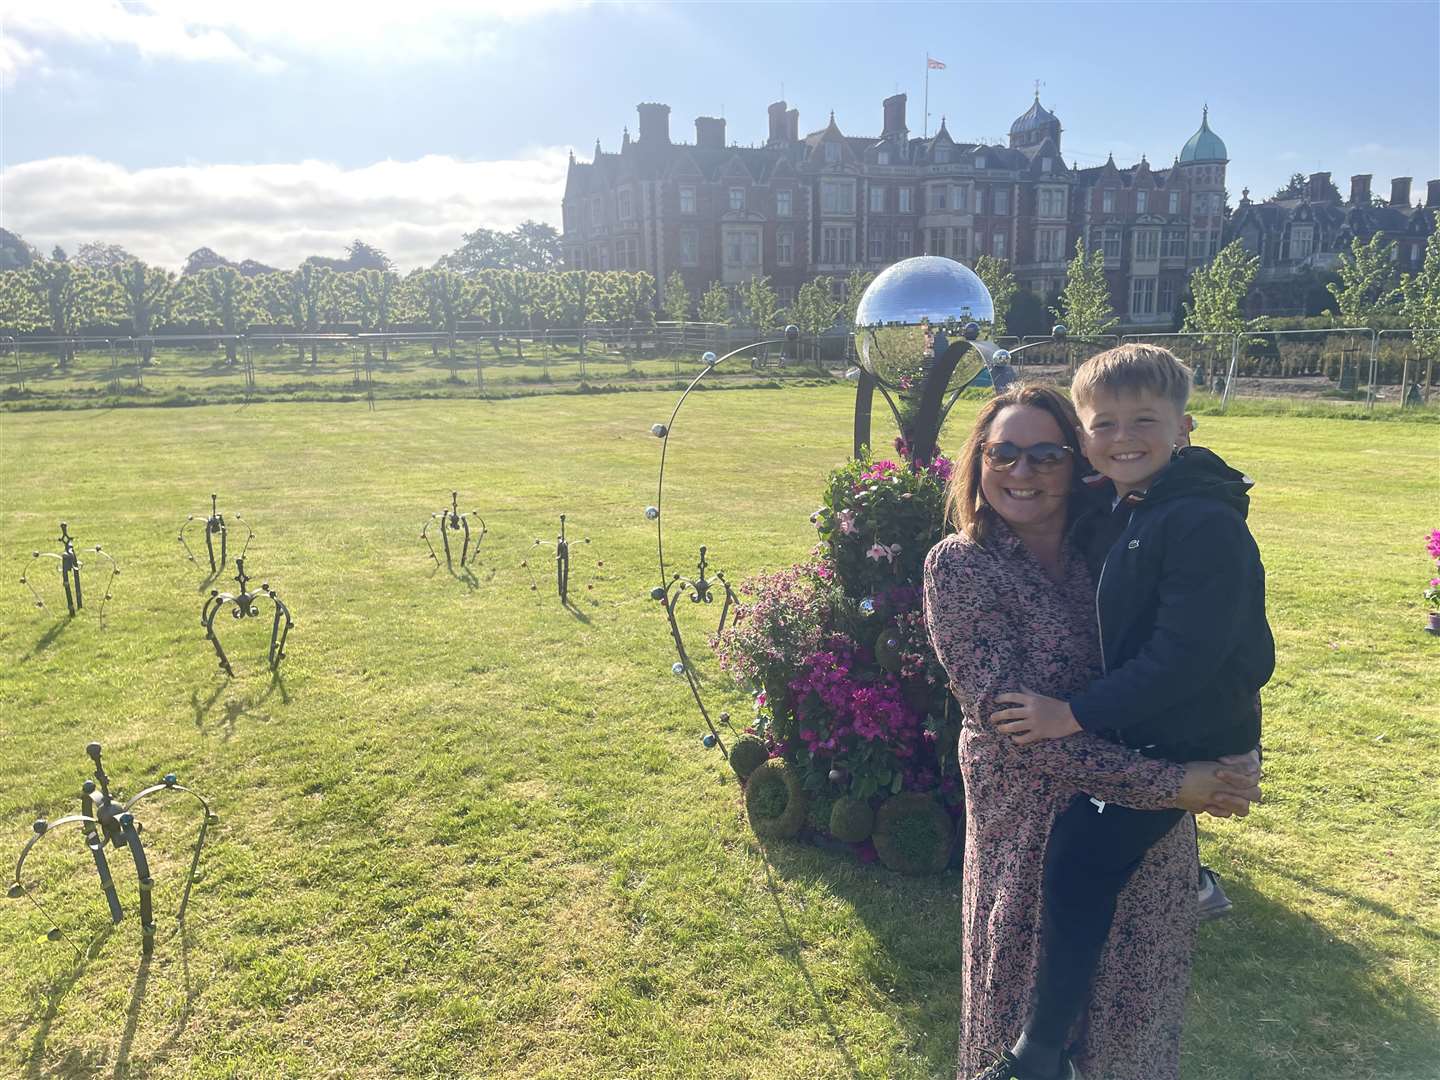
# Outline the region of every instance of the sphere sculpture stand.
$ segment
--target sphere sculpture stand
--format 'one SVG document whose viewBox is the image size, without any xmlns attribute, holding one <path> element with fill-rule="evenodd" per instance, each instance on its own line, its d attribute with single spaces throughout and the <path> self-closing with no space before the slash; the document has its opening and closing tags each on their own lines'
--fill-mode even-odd
<svg viewBox="0 0 1440 1080">
<path fill-rule="evenodd" d="M 567 514 L 560 514 L 560 530 L 554 543 L 555 549 L 556 579 L 558 595 L 563 605 L 568 604 L 568 593 L 570 574 L 570 543 L 566 534 Z M 522 560 L 521 566 L 528 571 L 531 581 L 531 591 L 538 591 L 538 584 L 528 559 Z M 537 538 L 531 548 L 545 546 L 548 542 Z M 591 539 L 587 535 L 580 542 L 587 545 L 591 543 Z M 603 567 L 603 561 L 597 561 L 597 567 Z M 587 584 L 587 590 L 593 589 L 593 584 Z"/>
<path fill-rule="evenodd" d="M 61 545 L 61 551 L 57 553 L 32 551 L 32 559 L 48 558 L 57 560 L 69 614 L 73 616 L 84 607 L 81 574 L 84 563 L 80 561 L 66 522 L 62 521 L 60 525 L 60 534 L 56 542 Z M 92 550 L 110 562 L 111 574 L 107 580 L 99 614 L 103 624 L 105 605 L 112 597 L 112 584 L 119 572 L 118 563 L 99 545 L 95 545 Z M 22 572 L 20 583 L 26 585 L 34 598 L 35 606 L 44 609 L 46 605 L 41 595 L 29 581 L 28 568 Z"/>
<path fill-rule="evenodd" d="M 65 936 L 47 910 L 24 883 L 22 875 L 26 861 L 40 840 L 68 824 L 79 825 L 91 853 L 113 925 L 121 922 L 124 914 L 105 851 L 107 844 L 116 849 L 128 848 L 135 866 L 138 887 L 143 956 L 153 952 L 156 929 L 153 908 L 153 878 L 140 836 L 142 827 L 133 814 L 135 806 L 158 791 L 186 792 L 199 802 L 204 812 L 176 922 L 183 923 L 189 895 L 209 826 L 218 820 L 204 797 L 177 782 L 175 774 L 167 774 L 160 783 L 146 788 L 122 804 L 111 794 L 109 779 L 102 766 L 100 744 L 91 742 L 86 749 L 94 764 L 95 778 L 84 782 L 80 798 L 80 813 L 50 822 L 43 818 L 34 821 L 34 834 L 22 848 L 7 895 L 13 899 L 28 898 L 49 924 L 48 937 L 53 941 Z M 81 956 L 82 951 L 70 942 Z"/>
<path fill-rule="evenodd" d="M 478 556 L 481 544 L 488 530 L 478 511 L 458 512 L 458 492 L 452 491 L 451 506 L 431 515 L 422 528 L 421 539 L 426 542 L 430 557 L 438 565 L 439 561 L 428 533 L 429 528 L 438 521 L 447 570 L 453 570 L 449 533 L 462 534 L 460 565 L 463 569 Z M 475 538 L 473 553 L 471 549 L 471 532 L 468 520 L 472 515 L 480 525 L 479 535 Z"/>
<path fill-rule="evenodd" d="M 228 564 L 227 551 L 228 528 L 223 514 L 218 511 L 218 495 L 211 493 L 212 509 L 208 517 L 203 518 L 203 527 L 208 558 L 212 575 Z M 185 532 L 196 520 L 200 520 L 197 515 L 189 515 L 181 528 L 177 538 L 191 563 L 199 565 L 186 540 Z M 243 559 L 255 531 L 236 513 L 232 518 L 246 526 L 248 534 L 239 556 Z M 220 548 L 218 559 L 215 549 L 215 539 L 218 535 Z"/>
<path fill-rule="evenodd" d="M 701 546 L 697 577 L 691 579 L 669 571 L 665 557 L 662 511 L 667 450 L 679 414 L 691 392 L 722 363 L 742 353 L 778 345 L 782 348 L 782 365 L 794 357 L 799 339 L 798 327 L 791 325 L 785 328 L 784 337 L 747 344 L 722 356 L 707 351 L 702 358 L 703 368 L 690 382 L 675 405 L 668 422 L 652 424 L 651 433 L 662 443 L 655 505 L 646 508 L 645 517 L 655 522 L 660 584 L 651 590 L 650 597 L 663 606 L 678 659 L 672 666 L 672 673 L 684 678 L 708 730 L 701 740 L 705 748 L 717 748 L 728 762 L 729 753 L 702 695 L 699 678 L 689 657 L 675 614 L 675 603 L 688 589 L 692 603 L 712 603 L 716 582 L 724 587 L 719 629 L 723 629 L 734 608 L 735 594 L 719 571 L 713 580 L 707 577 L 707 549 Z M 722 726 L 735 733 L 727 712 L 720 712 L 716 718 Z"/>
<path fill-rule="evenodd" d="M 229 678 L 234 676 L 233 671 L 214 628 L 215 619 L 226 603 L 234 605 L 230 614 L 233 619 L 241 620 L 259 616 L 258 600 L 265 596 L 274 604 L 274 618 L 268 654 L 268 668 L 277 674 L 280 663 L 285 657 L 285 643 L 294 621 L 288 608 L 267 583 L 262 583 L 258 591 L 253 592 L 248 589 L 249 578 L 244 569 L 244 557 L 236 557 L 237 576 L 233 579 L 239 584 L 239 593 L 233 594 L 212 590 L 202 609 L 201 624 L 214 648 L 221 668 Z"/>
</svg>

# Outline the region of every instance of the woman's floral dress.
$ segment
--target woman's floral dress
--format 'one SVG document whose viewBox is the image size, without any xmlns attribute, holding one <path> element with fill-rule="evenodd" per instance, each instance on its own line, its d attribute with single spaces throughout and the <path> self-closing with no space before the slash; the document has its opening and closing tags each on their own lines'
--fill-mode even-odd
<svg viewBox="0 0 1440 1080">
<path fill-rule="evenodd" d="M 1074 694 L 1099 672 L 1092 580 L 1078 554 L 1066 550 L 1063 584 L 1056 585 L 1014 534 L 1001 523 L 983 547 L 962 535 L 947 537 L 930 552 L 924 568 L 925 606 L 929 635 L 963 711 L 959 757 L 965 784 L 967 817 L 963 893 L 963 994 L 957 1075 L 971 1077 L 1017 1038 L 1031 1004 L 1040 936 L 1042 859 L 1053 817 L 1078 792 L 1142 810 L 1171 806 L 1182 784 L 1183 766 L 1151 759 L 1087 733 L 1019 748 L 993 730 L 994 695 L 1023 688 L 1063 698 Z M 1076 1064 L 1088 1080 L 1176 1080 L 1196 918 L 1197 863 L 1193 817 L 1188 815 L 1149 853 L 1118 901 L 1115 923 L 1102 956 L 1088 1012 L 1075 1034 Z"/>
</svg>

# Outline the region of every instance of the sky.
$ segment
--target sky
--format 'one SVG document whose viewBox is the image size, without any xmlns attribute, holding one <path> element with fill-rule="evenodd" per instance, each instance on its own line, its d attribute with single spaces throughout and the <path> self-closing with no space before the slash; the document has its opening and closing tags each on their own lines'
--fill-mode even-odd
<svg viewBox="0 0 1440 1080">
<path fill-rule="evenodd" d="M 930 131 L 944 118 L 956 140 L 1001 141 L 1036 93 L 1063 121 L 1063 156 L 1084 168 L 1112 154 L 1123 168 L 1145 154 L 1155 166 L 1168 165 L 1198 126 L 1203 105 L 1228 149 L 1230 198 L 1268 196 L 1294 172 L 1329 171 L 1345 195 L 1352 173 L 1373 173 L 1373 191 L 1388 197 L 1391 177 L 1412 175 L 1418 197 L 1440 168 L 1440 0 L 1396 3 L 839 3 L 592 3 L 555 0 L 0 0 L 0 223 L 43 250 L 95 241 L 119 244 L 148 261 L 178 269 L 197 246 L 289 268 L 311 253 L 338 257 L 356 237 L 386 250 L 402 270 L 430 264 L 477 227 L 508 229 L 528 218 L 559 224 L 568 152 L 590 161 L 596 141 L 615 151 L 640 101 L 670 104 L 672 139 L 693 142 L 695 116 L 724 115 L 730 142 L 763 143 L 768 103 L 783 98 L 799 110 L 802 133 L 824 127 L 831 110 L 846 134 L 879 134 L 882 98 L 905 91 L 912 134 L 924 129 L 926 53 L 946 63 L 929 78 Z"/>
</svg>

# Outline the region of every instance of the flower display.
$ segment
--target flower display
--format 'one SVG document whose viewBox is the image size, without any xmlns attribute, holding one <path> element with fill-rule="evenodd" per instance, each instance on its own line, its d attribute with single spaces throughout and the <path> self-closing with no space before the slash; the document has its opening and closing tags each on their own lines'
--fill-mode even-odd
<svg viewBox="0 0 1440 1080">
<path fill-rule="evenodd" d="M 1427 551 L 1429 555 L 1436 563 L 1435 571 L 1437 576 L 1430 579 L 1428 587 L 1423 591 L 1422 596 L 1433 610 L 1440 611 L 1440 530 L 1432 530 L 1427 538 Z"/>
</svg>

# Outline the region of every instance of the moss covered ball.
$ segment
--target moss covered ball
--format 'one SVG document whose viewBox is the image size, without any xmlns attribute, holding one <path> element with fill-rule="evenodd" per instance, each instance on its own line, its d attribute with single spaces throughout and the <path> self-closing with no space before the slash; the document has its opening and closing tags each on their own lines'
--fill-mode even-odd
<svg viewBox="0 0 1440 1080">
<path fill-rule="evenodd" d="M 743 780 L 748 778 L 752 772 L 768 759 L 768 751 L 763 741 L 754 735 L 747 734 L 740 737 L 731 749 L 729 762 L 736 774 Z"/>
<path fill-rule="evenodd" d="M 859 843 L 871 836 L 875 823 L 875 813 L 867 801 L 845 796 L 835 801 L 831 813 L 829 823 L 829 832 L 837 839 L 851 843 Z"/>
<path fill-rule="evenodd" d="M 768 760 L 752 772 L 746 783 L 745 796 L 747 814 L 755 835 L 765 838 L 793 838 L 806 821 L 807 799 L 798 775 L 779 758 Z"/>
<path fill-rule="evenodd" d="M 947 865 L 955 831 L 950 817 L 932 795 L 916 792 L 908 792 L 893 796 L 880 807 L 875 817 L 873 841 L 879 858 L 884 865 L 897 872 L 912 875 L 926 875 L 940 872 Z"/>
</svg>

